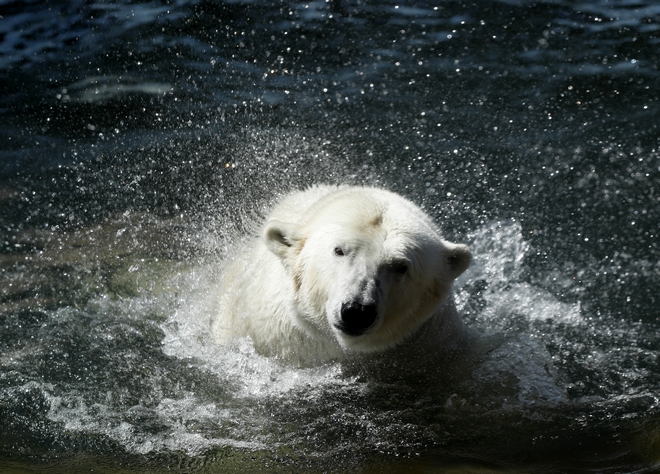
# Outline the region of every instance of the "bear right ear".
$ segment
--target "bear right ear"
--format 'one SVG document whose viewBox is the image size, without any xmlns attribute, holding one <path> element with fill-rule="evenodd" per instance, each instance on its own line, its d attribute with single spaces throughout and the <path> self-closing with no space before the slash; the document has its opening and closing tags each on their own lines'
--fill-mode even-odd
<svg viewBox="0 0 660 474">
<path fill-rule="evenodd" d="M 299 224 L 284 222 L 276 220 L 271 220 L 266 224 L 263 236 L 266 245 L 268 249 L 285 262 L 290 256 L 294 246 L 301 240 L 298 234 Z"/>
<path fill-rule="evenodd" d="M 456 278 L 464 272 L 469 266 L 473 257 L 467 246 L 460 244 L 452 244 L 448 243 L 448 248 L 444 257 L 447 265 L 449 269 L 452 280 Z"/>
</svg>

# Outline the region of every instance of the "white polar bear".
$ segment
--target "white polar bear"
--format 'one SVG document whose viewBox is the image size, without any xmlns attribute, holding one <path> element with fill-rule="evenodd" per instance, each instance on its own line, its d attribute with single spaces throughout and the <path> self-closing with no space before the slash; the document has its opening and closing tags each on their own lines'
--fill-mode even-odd
<svg viewBox="0 0 660 474">
<path fill-rule="evenodd" d="M 222 275 L 220 307 L 211 328 L 219 340 L 227 343 L 231 338 L 249 336 L 258 352 L 279 358 L 287 363 L 303 366 L 355 357 L 359 354 L 380 352 L 414 339 L 415 351 L 423 361 L 426 351 L 454 352 L 467 346 L 472 336 L 458 316 L 450 294 L 452 281 L 469 267 L 471 255 L 467 247 L 444 241 L 430 218 L 418 207 L 399 195 L 378 188 L 318 186 L 288 196 L 276 205 L 266 222 L 260 239 L 252 241 L 228 266 Z"/>
</svg>

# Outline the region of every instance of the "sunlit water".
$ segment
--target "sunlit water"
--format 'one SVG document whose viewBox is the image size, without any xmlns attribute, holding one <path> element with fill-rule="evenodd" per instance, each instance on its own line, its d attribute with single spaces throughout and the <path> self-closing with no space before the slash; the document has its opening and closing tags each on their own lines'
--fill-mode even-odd
<svg viewBox="0 0 660 474">
<path fill-rule="evenodd" d="M 392 472 L 433 471 L 654 472 L 660 464 L 660 343 L 658 223 L 660 219 L 659 80 L 660 8 L 652 2 L 441 2 L 312 2 L 308 3 L 179 1 L 169 4 L 118 2 L 4 2 L 0 2 L 0 87 L 2 91 L 0 169 L 0 469 L 19 472 L 304 471 Z M 249 339 L 221 348 L 208 335 L 220 271 L 275 199 L 293 189 L 319 182 L 382 185 L 415 200 L 437 221 L 448 239 L 470 245 L 474 264 L 455 284 L 455 301 L 467 324 L 486 334 L 499 334 L 502 342 L 475 365 L 450 380 L 384 382 L 334 364 L 306 369 L 289 368 L 255 353 Z"/>
</svg>

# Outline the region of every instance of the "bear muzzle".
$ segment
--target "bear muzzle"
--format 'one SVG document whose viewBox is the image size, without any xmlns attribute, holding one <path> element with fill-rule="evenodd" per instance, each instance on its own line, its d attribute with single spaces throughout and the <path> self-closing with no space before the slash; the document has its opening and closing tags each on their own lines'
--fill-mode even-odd
<svg viewBox="0 0 660 474">
<path fill-rule="evenodd" d="M 343 303 L 340 310 L 341 321 L 334 326 L 344 333 L 351 336 L 359 336 L 365 334 L 376 323 L 378 316 L 378 308 L 375 303 L 363 304 L 352 301 Z"/>
</svg>

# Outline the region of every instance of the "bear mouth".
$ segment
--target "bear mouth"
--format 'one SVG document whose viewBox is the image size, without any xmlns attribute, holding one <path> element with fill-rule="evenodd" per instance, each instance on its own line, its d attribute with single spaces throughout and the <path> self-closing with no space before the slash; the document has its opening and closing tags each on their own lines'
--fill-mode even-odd
<svg viewBox="0 0 660 474">
<path fill-rule="evenodd" d="M 378 316 L 378 308 L 376 304 L 363 304 L 355 302 L 348 302 L 342 304 L 339 323 L 334 324 L 335 328 L 347 335 L 352 336 L 361 336 L 368 332 L 376 323 Z"/>
</svg>

